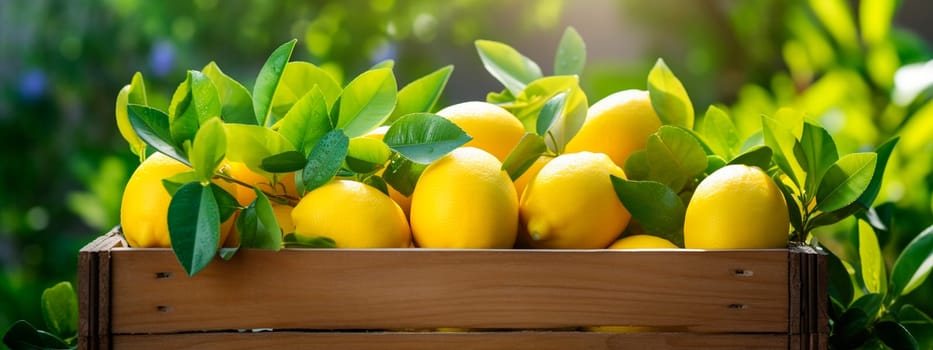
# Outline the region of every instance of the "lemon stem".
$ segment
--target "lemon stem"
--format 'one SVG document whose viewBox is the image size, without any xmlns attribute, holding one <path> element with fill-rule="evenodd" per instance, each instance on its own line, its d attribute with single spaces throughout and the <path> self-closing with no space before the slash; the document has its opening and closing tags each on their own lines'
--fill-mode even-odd
<svg viewBox="0 0 933 350">
<path fill-rule="evenodd" d="M 293 206 L 297 205 L 299 199 L 291 196 L 275 194 L 260 190 L 271 200 L 281 204 L 287 204 Z M 216 172 L 214 176 L 215 178 L 219 178 L 225 181 L 241 186 L 251 189 L 255 188 L 249 184 L 234 178 L 222 172 Z"/>
</svg>

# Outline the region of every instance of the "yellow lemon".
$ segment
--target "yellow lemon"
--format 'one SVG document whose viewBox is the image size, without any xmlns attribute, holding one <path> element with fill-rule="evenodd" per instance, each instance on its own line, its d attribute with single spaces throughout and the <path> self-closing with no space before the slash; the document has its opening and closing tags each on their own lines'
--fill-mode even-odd
<svg viewBox="0 0 933 350">
<path fill-rule="evenodd" d="M 651 235 L 640 234 L 638 235 L 630 235 L 616 241 L 616 242 L 609 246 L 609 249 L 643 249 L 666 248 L 678 248 L 676 245 L 666 239 Z"/>
<path fill-rule="evenodd" d="M 389 195 L 403 210 L 407 218 L 410 214 L 411 202 L 411 196 L 406 196 L 392 187 L 391 185 L 387 184 Z M 382 126 L 362 136 L 365 137 L 379 140 L 383 140 L 385 134 L 390 126 Z M 379 171 L 377 175 L 382 176 L 384 169 Z"/>
<path fill-rule="evenodd" d="M 584 123 L 580 130 L 569 142 L 566 147 L 566 153 L 585 151 L 604 153 L 608 155 L 616 165 L 623 167 L 630 154 L 634 152 L 645 148 L 649 136 L 657 131 L 663 125 L 650 103 L 648 91 L 639 90 L 624 90 L 608 96 L 590 106 Z"/>
<path fill-rule="evenodd" d="M 789 216 L 785 200 L 776 184 L 764 171 L 757 167 L 742 165 L 728 165 L 715 171 L 700 183 L 696 189 L 686 211 L 684 226 L 685 247 L 693 249 L 750 249 L 785 248 L 788 242 Z"/>
<path fill-rule="evenodd" d="M 413 235 L 417 245 L 424 248 L 512 248 L 515 242 L 518 222 L 518 199 L 512 182 L 506 172 L 501 169 L 501 163 L 491 154 L 473 147 L 465 147 L 456 149 L 427 167 L 419 179 L 412 196 L 411 221 Z"/>
<path fill-rule="evenodd" d="M 166 248 L 171 246 L 170 237 L 168 229 L 168 211 L 171 197 L 163 185 L 162 180 L 180 173 L 191 171 L 190 167 L 163 154 L 158 152 L 151 155 L 139 165 L 130 178 L 124 190 L 121 205 L 121 226 L 127 242 L 133 247 L 162 247 Z M 221 225 L 219 242 L 223 244 L 232 228 L 235 215 Z M 222 181 L 216 181 L 218 185 L 231 194 L 235 192 L 235 185 Z"/>
<path fill-rule="evenodd" d="M 520 141 L 525 132 L 523 125 L 517 118 L 505 109 L 490 103 L 474 101 L 449 106 L 437 112 L 437 114 L 448 119 L 462 129 L 471 136 L 472 140 L 466 143 L 464 147 L 475 147 L 489 152 L 502 162 Z"/>
<path fill-rule="evenodd" d="M 631 218 L 630 214 L 618 199 L 610 180 L 610 174 L 624 178 L 624 172 L 606 155 L 600 153 L 580 152 L 561 155 L 548 162 L 526 188 L 521 200 L 520 209 L 521 219 L 531 239 L 529 243 L 537 248 L 590 249 L 605 248 L 611 244 L 625 228 Z"/>
<path fill-rule="evenodd" d="M 295 234 L 306 238 L 321 237 L 328 237 L 334 240 L 338 248 L 408 248 L 411 235 L 407 220 L 401 208 L 385 194 L 374 187 L 352 180 L 334 180 L 305 194 L 298 204 L 290 213 L 295 226 Z"/>
</svg>

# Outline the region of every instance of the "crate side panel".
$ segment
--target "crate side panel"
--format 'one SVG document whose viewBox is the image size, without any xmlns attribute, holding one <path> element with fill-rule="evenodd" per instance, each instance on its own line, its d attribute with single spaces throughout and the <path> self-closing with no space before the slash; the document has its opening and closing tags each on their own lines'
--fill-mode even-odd
<svg viewBox="0 0 933 350">
<path fill-rule="evenodd" d="M 216 261 L 194 277 L 187 277 L 169 250 L 113 250 L 112 331 L 117 334 L 266 328 L 287 329 L 415 329 L 441 327 L 532 329 L 604 325 L 629 325 L 679 327 L 694 332 L 788 332 L 787 251 L 656 252 L 574 251 L 298 250 L 240 252 L 232 261 Z"/>
<path fill-rule="evenodd" d="M 487 349 L 542 350 L 588 349 L 595 350 L 688 349 L 738 350 L 753 349 L 788 349 L 786 336 L 774 334 L 701 334 L 667 333 L 621 334 L 571 332 L 527 332 L 464 333 L 313 333 L 291 332 L 181 334 L 167 335 L 124 335 L 115 337 L 115 345 L 119 348 L 129 348 L 143 350 L 223 348 L 229 350 L 267 348 L 313 348 L 337 350 L 346 349 L 362 350 L 405 349 L 417 350 L 452 349 L 483 350 Z"/>
</svg>

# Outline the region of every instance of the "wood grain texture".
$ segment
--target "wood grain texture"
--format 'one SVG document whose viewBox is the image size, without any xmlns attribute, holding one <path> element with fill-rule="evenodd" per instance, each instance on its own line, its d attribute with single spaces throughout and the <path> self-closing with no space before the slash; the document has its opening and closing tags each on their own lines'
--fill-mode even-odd
<svg viewBox="0 0 933 350">
<path fill-rule="evenodd" d="M 78 293 L 79 303 L 78 349 L 110 349 L 110 317 L 110 265 L 109 260 L 111 248 L 121 245 L 122 236 L 115 230 L 97 238 L 79 251 L 78 262 Z"/>
<path fill-rule="evenodd" d="M 159 335 L 121 335 L 114 338 L 115 348 L 145 350 L 222 348 L 227 350 L 295 348 L 341 350 L 345 349 L 364 350 L 403 349 L 419 350 L 454 349 L 490 350 L 494 349 L 535 350 L 557 350 L 578 349 L 601 350 L 685 349 L 743 350 L 748 349 L 788 349 L 787 336 L 780 334 L 704 334 L 658 333 L 623 334 L 568 332 L 527 332 L 468 333 L 318 333 L 296 332 L 232 333 L 214 333 Z"/>
<path fill-rule="evenodd" d="M 680 327 L 689 332 L 731 332 L 784 333 L 785 348 L 789 331 L 788 250 L 728 251 L 637 251 L 475 250 L 425 250 L 419 249 L 242 251 L 231 261 L 218 260 L 194 277 L 187 277 L 170 250 L 114 248 L 111 252 L 111 294 L 111 332 L 115 334 L 159 333 L 269 328 L 280 329 L 419 329 L 441 327 L 497 329 L 547 329 L 600 325 L 630 325 Z"/>
</svg>

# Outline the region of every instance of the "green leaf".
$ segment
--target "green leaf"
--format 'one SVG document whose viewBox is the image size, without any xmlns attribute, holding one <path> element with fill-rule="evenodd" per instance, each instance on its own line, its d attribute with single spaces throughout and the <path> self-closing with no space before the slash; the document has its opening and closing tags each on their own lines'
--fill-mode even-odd
<svg viewBox="0 0 933 350">
<path fill-rule="evenodd" d="M 610 176 L 614 189 L 619 199 L 631 214 L 633 219 L 639 222 L 646 233 L 664 238 L 683 248 L 683 223 L 686 209 L 682 200 L 672 189 L 661 183 L 652 181 L 632 181 L 612 175 Z"/>
<path fill-rule="evenodd" d="M 915 350 L 920 350 L 920 346 L 917 341 L 903 325 L 894 321 L 884 321 L 877 323 L 874 327 L 874 332 L 882 341 L 886 345 L 892 349 L 900 350 L 904 349 Z"/>
<path fill-rule="evenodd" d="M 308 192 L 327 183 L 336 175 L 348 153 L 349 139 L 341 130 L 333 130 L 324 135 L 310 152 L 307 162 L 302 172 L 302 181 L 304 185 L 304 191 Z"/>
<path fill-rule="evenodd" d="M 539 157 L 547 152 L 547 148 L 543 137 L 532 133 L 526 133 L 517 145 L 509 154 L 503 162 L 501 169 L 506 171 L 513 181 L 517 180 L 524 172 L 534 164 Z"/>
<path fill-rule="evenodd" d="M 646 156 L 649 167 L 649 179 L 662 183 L 676 191 L 680 191 L 689 180 L 703 173 L 707 167 L 706 154 L 695 138 L 689 133 L 678 127 L 666 125 L 660 128 L 657 132 L 649 137 L 646 148 Z"/>
<path fill-rule="evenodd" d="M 254 235 L 242 237 L 242 246 L 248 248 L 252 248 L 278 250 L 282 249 L 282 237 L 283 233 L 277 221 L 270 201 L 262 191 L 255 187 L 253 188 L 256 195 L 256 201 L 250 206 L 254 206 L 257 219 L 257 228 Z"/>
<path fill-rule="evenodd" d="M 383 177 L 387 183 L 406 197 L 411 195 L 421 174 L 427 166 L 426 164 L 420 164 L 403 157 L 397 157 L 390 162 L 388 168 L 383 172 Z"/>
<path fill-rule="evenodd" d="M 540 68 L 535 62 L 521 54 L 510 46 L 499 42 L 484 40 L 477 40 L 475 43 L 480 58 L 486 70 L 514 95 L 518 95 L 530 82 L 540 78 L 543 76 Z"/>
<path fill-rule="evenodd" d="M 201 123 L 215 117 L 220 117 L 222 111 L 218 92 L 209 78 L 200 71 L 188 71 L 186 79 L 176 90 L 169 108 L 169 128 L 173 139 L 176 144 L 182 144 L 193 139 Z"/>
<path fill-rule="evenodd" d="M 910 304 L 904 304 L 897 313 L 897 320 L 901 325 L 905 326 L 914 338 L 921 344 L 933 344 L 933 318 L 932 318 L 916 307 Z"/>
<path fill-rule="evenodd" d="M 163 186 L 168 193 L 172 195 L 182 186 L 190 182 L 196 181 L 200 181 L 199 175 L 193 170 L 190 171 L 182 172 L 163 179 L 162 180 Z"/>
<path fill-rule="evenodd" d="M 539 136 L 546 136 L 547 132 L 562 113 L 564 108 L 568 93 L 566 92 L 561 92 L 548 99 L 540 111 L 536 123 L 536 131 Z"/>
<path fill-rule="evenodd" d="M 795 232 L 802 235 L 806 231 L 801 208 L 793 189 L 782 181 L 780 181 L 779 175 L 775 175 L 773 180 L 780 190 L 788 208 L 790 222 Z M 799 237 L 805 241 L 806 237 Z"/>
<path fill-rule="evenodd" d="M 218 206 L 211 189 L 195 181 L 182 186 L 173 196 L 169 206 L 168 217 L 168 227 L 174 253 L 189 276 L 193 275 L 200 271 L 210 263 L 218 249 L 220 233 L 220 215 Z"/>
<path fill-rule="evenodd" d="M 825 173 L 839 158 L 835 143 L 830 134 L 822 127 L 806 122 L 803 125 L 801 141 L 795 144 L 795 155 L 798 159 L 799 164 L 806 173 L 806 179 L 805 186 L 807 193 L 815 193 L 817 189 L 816 187 L 822 179 Z"/>
<path fill-rule="evenodd" d="M 393 153 L 386 144 L 381 140 L 365 137 L 359 137 L 350 140 L 346 162 L 350 169 L 358 173 L 368 173 L 373 172 L 384 167 Z"/>
<path fill-rule="evenodd" d="M 486 98 L 486 102 L 499 105 L 506 104 L 515 101 L 516 97 L 507 89 L 502 90 L 504 91 L 498 93 L 494 92 L 489 92 Z"/>
<path fill-rule="evenodd" d="M 326 110 L 330 110 L 342 92 L 342 86 L 326 71 L 308 62 L 287 62 L 272 101 L 272 112 L 269 117 L 273 120 L 266 124 L 274 124 L 279 120 L 284 117 L 297 101 L 309 92 L 316 86 L 320 89 L 326 103 Z"/>
<path fill-rule="evenodd" d="M 190 153 L 190 160 L 192 167 L 198 175 L 201 181 L 209 181 L 224 158 L 227 146 L 225 130 L 222 121 L 216 117 L 205 122 L 200 128 L 195 136 Z"/>
<path fill-rule="evenodd" d="M 471 137 L 450 120 L 433 114 L 425 113 L 416 113 L 404 116 L 391 125 L 384 136 L 384 142 L 392 149 L 408 159 L 421 164 L 428 164 L 445 155 L 454 149 L 470 141 Z"/>
<path fill-rule="evenodd" d="M 78 315 L 78 305 L 76 293 L 70 282 L 64 281 L 44 290 L 41 297 L 42 310 L 43 318 L 48 329 L 55 335 L 64 339 L 75 337 L 77 335 Z"/>
<path fill-rule="evenodd" d="M 767 171 L 770 167 L 773 154 L 771 149 L 767 146 L 756 146 L 735 157 L 735 158 L 728 162 L 728 165 L 737 164 L 742 164 L 750 166 L 755 166 Z"/>
<path fill-rule="evenodd" d="M 377 63 L 371 67 L 370 66 L 370 70 L 379 69 L 393 69 L 395 65 L 395 61 L 391 59 L 387 59 Z"/>
<path fill-rule="evenodd" d="M 234 195 L 234 194 L 228 192 L 216 183 L 210 183 L 209 187 L 212 191 L 217 205 L 220 222 L 226 222 L 240 207 L 239 203 Z"/>
<path fill-rule="evenodd" d="M 844 207 L 856 201 L 866 190 L 874 173 L 877 157 L 876 153 L 853 153 L 842 157 L 830 166 L 824 175 L 818 187 L 816 195 L 817 203 L 814 209 L 826 212 L 833 211 Z"/>
<path fill-rule="evenodd" d="M 293 39 L 274 50 L 261 69 L 256 79 L 253 89 L 253 107 L 258 126 L 267 126 L 274 123 L 270 117 L 275 94 L 285 70 L 286 65 L 290 58 L 297 40 Z"/>
<path fill-rule="evenodd" d="M 632 153 L 626 161 L 623 170 L 629 180 L 649 180 L 649 165 L 646 150 L 639 150 Z"/>
<path fill-rule="evenodd" d="M 238 82 L 222 72 L 215 62 L 212 61 L 202 69 L 203 74 L 207 76 L 214 85 L 218 94 L 221 107 L 221 116 L 224 121 L 230 123 L 251 124 L 255 125 L 257 121 L 255 115 L 250 94 L 246 88 Z"/>
<path fill-rule="evenodd" d="M 877 155 L 877 162 L 869 185 L 856 202 L 866 208 L 871 208 L 881 188 L 884 172 L 889 158 L 894 148 L 899 140 L 899 137 L 894 137 L 877 148 L 875 152 Z"/>
<path fill-rule="evenodd" d="M 838 222 L 857 214 L 866 209 L 860 204 L 856 202 L 839 209 L 829 212 L 821 212 L 815 217 L 809 220 L 808 227 L 812 228 L 830 225 Z"/>
<path fill-rule="evenodd" d="M 739 133 L 737 129 L 732 121 L 725 111 L 715 106 L 711 105 L 706 112 L 699 131 L 705 141 L 715 154 L 725 159 L 731 159 L 734 155 L 734 150 L 740 146 Z"/>
<path fill-rule="evenodd" d="M 881 251 L 875 232 L 867 222 L 860 220 L 858 222 L 858 246 L 860 263 L 859 263 L 862 280 L 867 291 L 871 293 L 878 293 L 883 295 L 887 286 L 887 281 L 884 258 Z"/>
<path fill-rule="evenodd" d="M 829 253 L 826 258 L 827 264 L 828 283 L 829 295 L 847 306 L 850 303 L 854 295 L 853 281 L 850 274 L 841 260 L 834 254 Z"/>
<path fill-rule="evenodd" d="M 373 175 L 375 176 L 370 176 L 363 179 L 362 183 L 373 187 L 379 190 L 385 194 L 389 195 L 388 187 L 386 181 L 382 177 Z"/>
<path fill-rule="evenodd" d="M 322 91 L 316 85 L 299 99 L 285 115 L 273 128 L 281 134 L 298 150 L 307 155 L 320 138 L 325 134 L 333 129 L 328 114 L 327 107 Z"/>
<path fill-rule="evenodd" d="M 556 95 L 562 92 L 571 92 L 567 99 L 565 113 L 574 112 L 581 108 L 578 104 L 583 103 L 584 120 L 587 107 L 585 96 L 579 86 L 579 78 L 575 76 L 549 76 L 532 81 L 515 97 L 514 101 L 500 105 L 521 121 L 526 131 L 533 131 L 537 130 L 536 124 L 542 109 L 547 102 Z"/>
<path fill-rule="evenodd" d="M 858 325 L 863 328 L 867 327 L 878 315 L 881 309 L 883 298 L 882 294 L 874 293 L 870 293 L 862 296 L 855 300 L 849 307 L 850 310 L 854 309 L 861 310 L 868 318 L 868 323 Z"/>
<path fill-rule="evenodd" d="M 136 134 L 152 148 L 170 157 L 190 166 L 190 164 L 184 152 L 179 149 L 172 140 L 169 128 L 168 116 L 156 109 L 145 106 L 130 104 L 127 109 L 130 122 Z"/>
<path fill-rule="evenodd" d="M 3 344 L 11 349 L 16 350 L 24 349 L 31 350 L 72 349 L 63 340 L 56 336 L 47 332 L 39 330 L 25 320 L 18 320 L 11 325 L 6 331 L 3 337 Z"/>
<path fill-rule="evenodd" d="M 717 155 L 707 155 L 707 168 L 705 171 L 706 174 L 711 174 L 724 166 L 728 164 L 724 159 Z"/>
<path fill-rule="evenodd" d="M 554 71 L 554 75 L 582 75 L 586 59 L 586 47 L 582 38 L 576 30 L 572 27 L 567 27 L 564 32 L 555 55 Z"/>
<path fill-rule="evenodd" d="M 391 70 L 385 68 L 364 72 L 349 83 L 340 96 L 339 112 L 335 128 L 344 130 L 345 135 L 351 138 L 361 136 L 380 126 L 391 114 L 395 106 L 397 98 L 397 87 L 395 78 Z"/>
<path fill-rule="evenodd" d="M 694 109 L 687 93 L 682 84 L 679 80 L 667 66 L 660 57 L 649 73 L 648 78 L 648 85 L 649 97 L 653 107 L 663 124 L 680 126 L 689 129 L 693 129 L 694 119 Z"/>
<path fill-rule="evenodd" d="M 762 133 L 764 144 L 772 150 L 774 161 L 778 166 L 792 181 L 798 188 L 802 188 L 801 183 L 804 179 L 803 174 L 803 170 L 794 156 L 794 146 L 797 141 L 792 132 L 776 120 L 772 118 L 762 115 Z"/>
<path fill-rule="evenodd" d="M 120 133 L 130 146 L 131 151 L 142 159 L 145 159 L 145 148 L 146 144 L 135 132 L 130 122 L 127 110 L 128 104 L 144 105 L 148 105 L 148 103 L 142 74 L 138 72 L 134 74 L 130 84 L 123 87 L 119 92 L 116 103 L 115 114 L 118 128 Z"/>
<path fill-rule="evenodd" d="M 334 240 L 328 237 L 319 236 L 315 237 L 309 237 L 293 234 L 289 234 L 284 237 L 285 246 L 288 248 L 336 248 L 336 244 Z"/>
<path fill-rule="evenodd" d="M 454 68 L 452 65 L 448 65 L 418 79 L 410 83 L 398 91 L 397 105 L 390 116 L 383 124 L 390 125 L 403 116 L 412 113 L 424 113 L 431 112 L 444 90 L 451 74 Z"/>
<path fill-rule="evenodd" d="M 226 131 L 227 139 L 232 141 L 227 143 L 226 158 L 231 161 L 242 162 L 251 170 L 267 178 L 271 177 L 271 174 L 260 167 L 262 160 L 268 157 L 290 151 L 297 151 L 290 142 L 279 133 L 271 129 L 256 125 L 234 124 L 223 124 Z"/>
<path fill-rule="evenodd" d="M 297 171 L 303 169 L 307 161 L 305 156 L 302 152 L 294 151 L 289 151 L 263 158 L 259 166 L 261 169 L 270 173 L 287 173 Z"/>
<path fill-rule="evenodd" d="M 915 237 L 904 249 L 898 257 L 893 266 L 891 275 L 890 288 L 891 299 L 908 294 L 921 285 L 927 278 L 933 268 L 933 226 L 929 226 L 922 232 Z"/>
<path fill-rule="evenodd" d="M 833 334 L 830 342 L 836 344 L 844 342 L 846 348 L 855 348 L 864 343 L 868 325 L 873 319 L 868 316 L 863 310 L 856 308 L 848 308 L 839 319 L 834 321 Z"/>
</svg>

